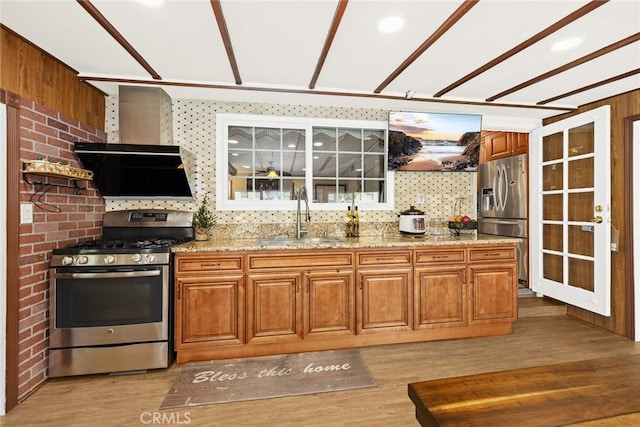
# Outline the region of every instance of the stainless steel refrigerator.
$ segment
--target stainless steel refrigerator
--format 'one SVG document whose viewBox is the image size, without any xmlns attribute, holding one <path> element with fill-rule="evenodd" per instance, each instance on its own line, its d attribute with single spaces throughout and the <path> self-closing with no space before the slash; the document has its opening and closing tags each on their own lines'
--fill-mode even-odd
<svg viewBox="0 0 640 427">
<path fill-rule="evenodd" d="M 523 238 L 518 247 L 518 258 L 519 282 L 526 283 L 528 275 L 527 202 L 527 155 L 524 154 L 491 161 L 478 166 L 479 189 L 478 194 L 478 233 L 493 235 Z"/>
</svg>

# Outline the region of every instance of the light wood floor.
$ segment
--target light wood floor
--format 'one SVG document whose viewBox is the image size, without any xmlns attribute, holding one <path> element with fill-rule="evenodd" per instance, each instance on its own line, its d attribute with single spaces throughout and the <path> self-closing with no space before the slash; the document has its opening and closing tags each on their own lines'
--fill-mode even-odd
<svg viewBox="0 0 640 427">
<path fill-rule="evenodd" d="M 407 394 L 408 383 L 432 379 L 627 354 L 640 354 L 640 344 L 562 315 L 520 317 L 509 336 L 380 346 L 361 349 L 362 354 L 379 386 L 373 388 L 255 401 L 163 410 L 157 410 L 181 367 L 177 366 L 144 374 L 120 376 L 98 375 L 85 377 L 52 379 L 8 414 L 0 419 L 0 426 L 83 426 L 132 426 L 153 425 L 298 427 L 303 426 L 418 426 L 414 413 L 414 407 Z M 524 305 L 540 301 L 527 301 Z"/>
</svg>

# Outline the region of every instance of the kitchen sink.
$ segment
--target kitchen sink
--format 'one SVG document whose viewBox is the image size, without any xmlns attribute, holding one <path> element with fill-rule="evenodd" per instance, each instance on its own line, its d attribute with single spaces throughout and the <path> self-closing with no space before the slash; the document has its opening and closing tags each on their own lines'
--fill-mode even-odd
<svg viewBox="0 0 640 427">
<path fill-rule="evenodd" d="M 344 239 L 337 237 L 322 237 L 304 238 L 282 237 L 273 237 L 269 238 L 262 238 L 257 240 L 258 245 L 304 245 L 313 244 L 336 243 L 343 243 L 346 241 Z"/>
</svg>

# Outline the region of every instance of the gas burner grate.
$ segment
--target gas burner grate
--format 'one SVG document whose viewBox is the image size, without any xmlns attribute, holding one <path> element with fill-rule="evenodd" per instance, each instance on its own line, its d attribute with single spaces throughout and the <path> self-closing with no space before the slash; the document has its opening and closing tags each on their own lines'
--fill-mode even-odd
<svg viewBox="0 0 640 427">
<path fill-rule="evenodd" d="M 85 242 L 74 245 L 68 247 L 68 249 L 148 249 L 169 247 L 180 242 L 178 239 L 158 238 L 153 238 L 151 239 L 127 239 L 105 240 L 98 240 Z"/>
</svg>

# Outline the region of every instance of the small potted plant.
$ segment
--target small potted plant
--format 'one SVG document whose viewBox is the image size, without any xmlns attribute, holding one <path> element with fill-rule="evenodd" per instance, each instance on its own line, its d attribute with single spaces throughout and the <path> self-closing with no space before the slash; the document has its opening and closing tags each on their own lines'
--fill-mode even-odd
<svg viewBox="0 0 640 427">
<path fill-rule="evenodd" d="M 206 194 L 199 207 L 194 214 L 192 223 L 195 233 L 195 240 L 202 241 L 209 239 L 209 232 L 211 228 L 216 222 L 216 217 L 209 209 L 208 203 L 209 203 L 208 195 Z"/>
</svg>

